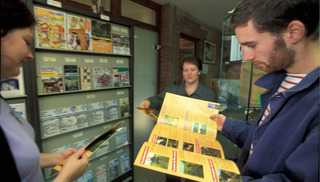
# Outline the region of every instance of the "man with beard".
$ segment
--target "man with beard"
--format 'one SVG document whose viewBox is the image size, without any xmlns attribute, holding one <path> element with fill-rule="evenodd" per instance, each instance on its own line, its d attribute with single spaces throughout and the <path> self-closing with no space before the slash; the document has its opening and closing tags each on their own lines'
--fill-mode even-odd
<svg viewBox="0 0 320 182">
<path fill-rule="evenodd" d="M 231 25 L 234 29 L 239 41 L 243 46 L 243 59 L 252 61 L 263 70 L 269 73 L 256 81 L 256 85 L 268 90 L 261 95 L 261 110 L 254 125 L 250 126 L 245 122 L 232 120 L 220 114 L 209 117 L 217 124 L 219 131 L 240 147 L 242 151 L 237 162 L 243 181 L 319 181 L 319 68 L 320 64 L 319 57 L 319 0 L 266 0 L 262 1 L 252 0 L 242 0 L 234 10 L 231 20 Z"/>
</svg>

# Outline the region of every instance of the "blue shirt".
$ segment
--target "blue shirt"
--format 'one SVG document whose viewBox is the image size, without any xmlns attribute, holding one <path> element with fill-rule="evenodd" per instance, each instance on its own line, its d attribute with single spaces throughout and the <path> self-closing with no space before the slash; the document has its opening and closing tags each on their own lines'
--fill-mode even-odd
<svg viewBox="0 0 320 182">
<path fill-rule="evenodd" d="M 250 126 L 242 121 L 234 121 L 229 118 L 227 118 L 221 132 L 243 149 L 237 163 L 240 170 L 243 181 L 255 180 L 258 181 L 262 180 L 275 181 L 297 181 L 312 182 L 319 181 L 319 102 L 319 67 L 306 76 L 300 83 L 288 90 L 278 94 L 274 94 L 286 76 L 286 71 L 281 71 L 268 74 L 257 80 L 255 84 L 268 90 L 261 97 L 262 108 L 254 125 Z M 259 127 L 258 124 L 269 102 L 271 106 L 271 113 Z M 249 159 L 249 153 L 251 142 L 254 146 L 254 150 Z"/>
<path fill-rule="evenodd" d="M 34 132 L 30 124 L 21 117 L 12 109 L 10 107 L 6 102 L 6 101 L 0 98 L 1 105 L 0 112 L 0 126 L 2 127 L 12 154 L 19 174 L 22 182 L 39 182 L 44 181 L 41 170 L 40 165 L 40 154 L 37 146 L 34 141 Z"/>
</svg>

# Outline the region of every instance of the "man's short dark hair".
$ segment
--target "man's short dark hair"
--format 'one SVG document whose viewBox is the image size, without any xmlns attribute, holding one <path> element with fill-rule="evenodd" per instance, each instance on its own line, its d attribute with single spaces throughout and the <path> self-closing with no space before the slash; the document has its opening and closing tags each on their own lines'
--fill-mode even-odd
<svg viewBox="0 0 320 182">
<path fill-rule="evenodd" d="M 311 36 L 312 39 L 317 39 L 319 35 L 319 0 L 242 0 L 237 6 L 234 11 L 232 16 L 230 22 L 231 27 L 235 28 L 239 26 L 243 26 L 247 24 L 249 20 L 253 20 L 254 25 L 257 31 L 262 32 L 269 32 L 275 34 L 279 34 L 283 32 L 287 27 L 289 23 L 295 20 L 301 21 L 305 25 L 306 32 L 305 36 L 307 37 Z"/>
</svg>

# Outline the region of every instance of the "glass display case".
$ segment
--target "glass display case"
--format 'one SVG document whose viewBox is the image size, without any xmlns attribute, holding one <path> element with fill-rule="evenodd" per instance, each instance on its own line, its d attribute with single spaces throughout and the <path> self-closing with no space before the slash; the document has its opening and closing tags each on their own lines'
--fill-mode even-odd
<svg viewBox="0 0 320 182">
<path fill-rule="evenodd" d="M 222 106 L 220 112 L 225 115 L 234 119 L 244 120 L 251 124 L 256 118 L 257 114 L 260 109 L 260 94 L 264 92 L 264 89 L 256 86 L 254 84 L 255 81 L 266 73 L 252 63 L 252 61 L 245 61 L 242 59 L 243 55 L 242 51 L 242 47 L 239 43 L 233 29 L 229 27 L 230 21 L 230 17 L 227 17 L 223 23 L 222 43 L 221 64 L 220 78 L 216 80 L 216 84 L 218 88 L 219 102 Z"/>
<path fill-rule="evenodd" d="M 264 92 L 265 90 L 254 85 L 254 82 L 266 73 L 257 67 L 250 61 L 245 61 L 241 58 L 243 57 L 242 48 L 237 39 L 235 32 L 230 26 L 230 17 L 228 17 L 223 21 L 222 36 L 221 63 L 220 66 L 220 75 L 219 79 L 212 79 L 212 85 L 215 85 L 214 90 L 218 93 L 219 97 L 218 102 L 221 104 L 220 109 L 220 113 L 230 118 L 238 120 L 243 120 L 250 124 L 254 122 L 260 109 L 260 94 Z M 240 149 L 223 136 L 219 134 L 217 139 L 220 141 L 225 151 L 226 158 L 233 160 L 237 160 Z"/>
</svg>

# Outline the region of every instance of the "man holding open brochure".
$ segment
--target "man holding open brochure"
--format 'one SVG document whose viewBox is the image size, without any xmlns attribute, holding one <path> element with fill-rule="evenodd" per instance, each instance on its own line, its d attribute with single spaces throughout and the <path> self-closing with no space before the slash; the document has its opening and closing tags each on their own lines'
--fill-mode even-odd
<svg viewBox="0 0 320 182">
<path fill-rule="evenodd" d="M 209 117 L 217 123 L 217 129 L 243 149 L 237 164 L 243 181 L 310 181 L 319 181 L 319 79 L 319 0 L 267 0 L 263 1 L 251 0 L 243 0 L 236 6 L 231 19 L 231 25 L 235 30 L 238 39 L 243 48 L 243 60 L 251 60 L 265 71 L 269 73 L 257 80 L 256 85 L 268 89 L 261 97 L 261 110 L 253 126 L 248 126 L 244 121 L 234 121 L 219 114 Z"/>
</svg>

